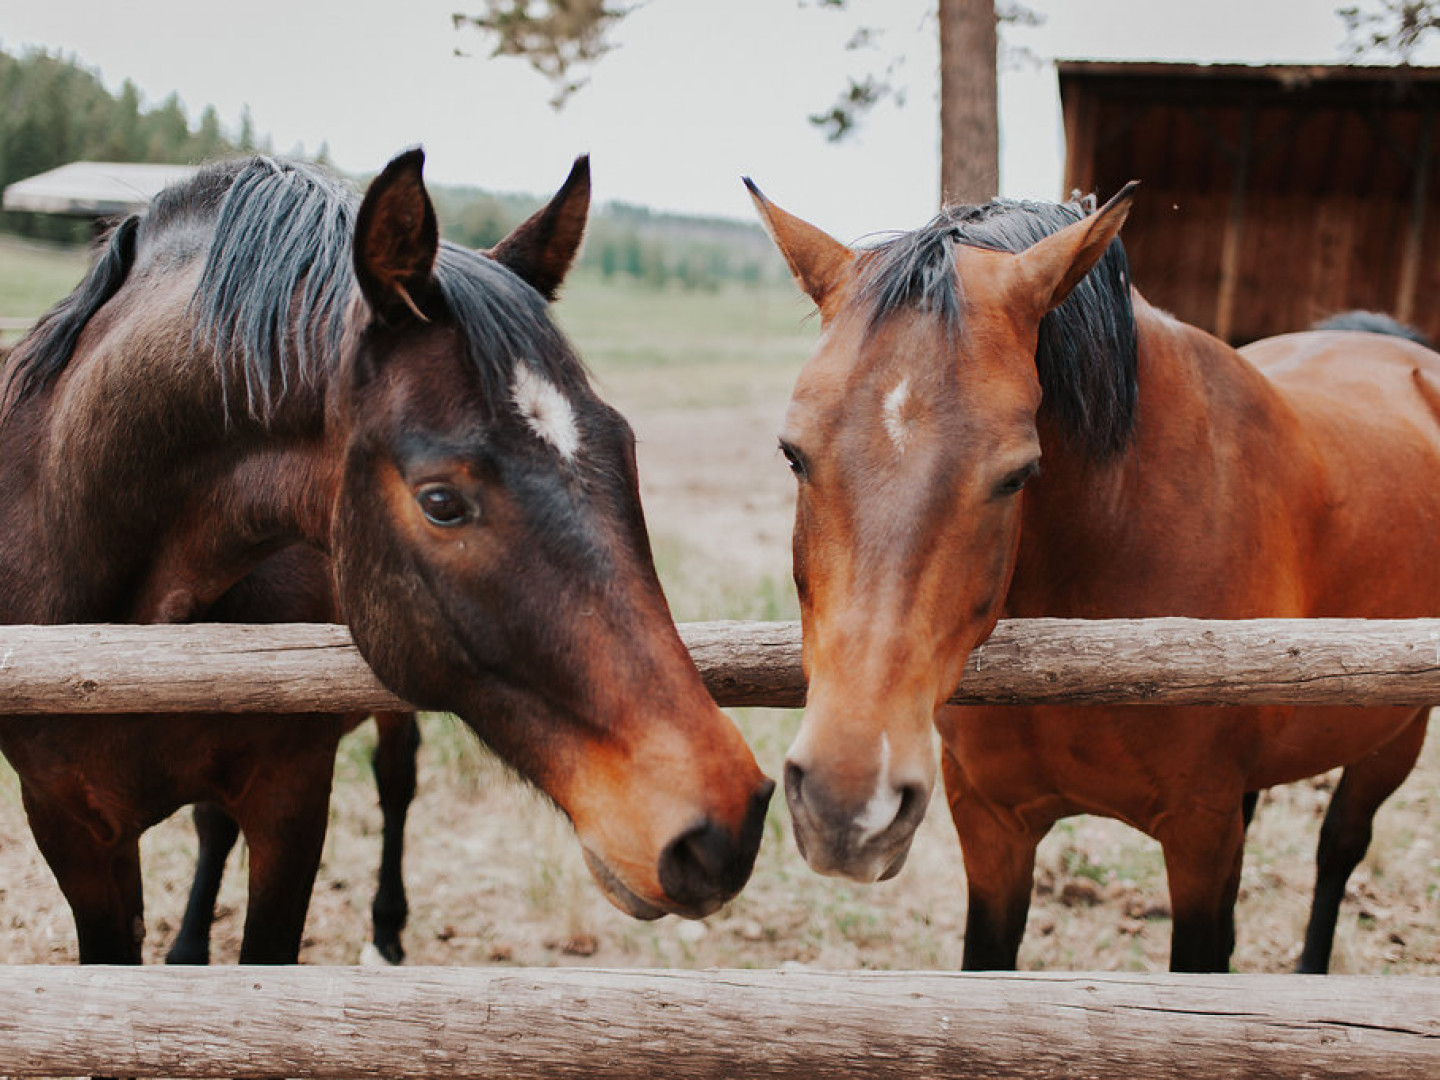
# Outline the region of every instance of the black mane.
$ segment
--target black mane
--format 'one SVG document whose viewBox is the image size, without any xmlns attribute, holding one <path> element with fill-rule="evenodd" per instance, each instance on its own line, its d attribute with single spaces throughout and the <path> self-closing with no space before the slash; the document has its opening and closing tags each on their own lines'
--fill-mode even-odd
<svg viewBox="0 0 1440 1080">
<path fill-rule="evenodd" d="M 355 282 L 352 260 L 353 230 L 360 197 L 352 186 L 311 165 L 256 157 L 207 166 L 190 179 L 160 193 L 145 214 L 129 218 L 118 228 L 82 285 L 43 318 L 14 356 L 7 378 L 6 400 L 22 400 L 40 391 L 68 365 L 84 324 L 122 287 L 133 269 L 151 259 L 162 271 L 178 259 L 205 257 L 200 283 L 189 304 L 195 344 L 215 354 L 225 379 L 228 402 L 242 396 L 250 416 L 268 418 L 294 384 L 313 387 L 336 369 Z M 475 252 L 445 242 L 436 261 L 435 279 L 448 315 L 459 327 L 488 403 L 508 400 L 516 364 L 523 361 L 563 387 L 583 378 L 583 367 L 549 317 L 545 299 L 503 266 Z M 191 235 L 197 227 L 206 230 L 204 242 L 196 246 Z"/>
<path fill-rule="evenodd" d="M 134 261 L 138 218 L 133 216 L 124 220 L 109 236 L 102 251 L 81 283 L 42 317 L 10 354 L 0 381 L 0 419 L 18 403 L 39 392 L 63 371 L 73 353 L 81 332 L 88 321 L 122 286 Z"/>
<path fill-rule="evenodd" d="M 1137 399 L 1137 337 L 1127 259 L 1121 242 L 1116 238 L 1096 266 L 1060 306 L 1042 319 L 1036 361 L 1044 396 L 1042 409 L 1055 418 L 1085 452 L 1101 459 L 1125 448 L 1134 433 Z M 949 328 L 963 330 L 963 304 L 953 257 L 954 243 L 1016 253 L 1094 211 L 1092 202 L 1059 204 L 998 199 L 982 205 L 950 207 L 920 229 L 896 237 L 877 247 L 860 272 L 860 298 L 868 307 L 872 326 L 895 311 L 915 308 L 936 313 Z"/>
<path fill-rule="evenodd" d="M 1372 333 L 1398 337 L 1417 343 L 1433 350 L 1436 346 L 1423 332 L 1382 312 L 1366 310 L 1351 310 L 1330 316 L 1312 325 L 1309 329 L 1317 331 L 1347 331 Z"/>
</svg>

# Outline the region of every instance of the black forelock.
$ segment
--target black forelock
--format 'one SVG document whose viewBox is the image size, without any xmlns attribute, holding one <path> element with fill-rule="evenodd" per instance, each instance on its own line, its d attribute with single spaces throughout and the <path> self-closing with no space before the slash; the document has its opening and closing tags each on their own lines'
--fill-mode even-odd
<svg viewBox="0 0 1440 1080">
<path fill-rule="evenodd" d="M 1091 455 L 1102 458 L 1125 448 L 1133 434 L 1137 402 L 1137 337 L 1127 260 L 1122 243 L 1116 238 L 1095 267 L 1057 308 L 1046 315 L 1040 325 L 1036 362 L 1043 393 L 1043 408 Z M 997 251 L 1019 252 L 1094 211 L 1092 201 L 1061 204 L 997 199 L 981 205 L 948 207 L 927 225 L 883 242 L 861 264 L 858 279 L 858 302 L 866 307 L 871 328 L 901 309 L 934 313 L 950 332 L 963 333 L 963 299 L 954 259 L 955 243 Z"/>
<path fill-rule="evenodd" d="M 524 364 L 572 397 L 585 391 L 587 381 L 584 365 L 550 316 L 548 303 L 541 294 L 491 257 L 446 242 L 440 248 L 435 277 L 449 316 L 456 321 L 466 345 L 467 354 L 480 380 L 483 399 L 488 402 L 508 401 L 518 365 Z"/>
</svg>

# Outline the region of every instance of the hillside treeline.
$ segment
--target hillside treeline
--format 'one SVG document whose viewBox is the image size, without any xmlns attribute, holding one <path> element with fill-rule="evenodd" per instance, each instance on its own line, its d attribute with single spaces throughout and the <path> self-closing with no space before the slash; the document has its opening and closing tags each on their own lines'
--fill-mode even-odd
<svg viewBox="0 0 1440 1080">
<path fill-rule="evenodd" d="M 0 50 L 0 187 L 76 160 L 167 163 L 193 163 L 254 147 L 247 121 L 236 139 L 227 138 L 214 107 L 207 107 L 193 127 L 177 95 L 172 94 L 156 107 L 143 108 L 139 90 L 128 79 L 116 95 L 107 90 L 97 74 L 70 58 L 38 49 L 16 56 Z M 19 234 L 59 240 L 83 240 L 89 233 L 88 224 L 52 215 L 6 213 L 0 216 L 0 227 Z"/>
<path fill-rule="evenodd" d="M 731 282 L 751 283 L 788 277 L 771 244 L 758 226 L 732 220 L 665 213 L 613 201 L 593 209 L 579 265 L 610 280 L 658 288 L 712 289 Z M 542 203 L 539 198 L 489 193 L 475 188 L 441 187 L 434 191 L 441 230 L 448 239 L 471 247 L 490 248 Z"/>
<path fill-rule="evenodd" d="M 268 140 L 258 140 L 247 112 L 234 136 L 225 131 L 213 105 L 205 108 L 193 126 L 178 96 L 173 93 L 157 106 L 146 107 L 136 86 L 127 79 L 117 95 L 106 89 L 98 74 L 72 58 L 38 49 L 13 55 L 0 49 L 0 187 L 76 160 L 169 163 L 193 163 L 267 147 Z M 715 288 L 727 282 L 752 282 L 785 275 L 759 227 L 727 220 L 657 213 L 643 207 L 609 204 L 593 211 L 580 265 L 608 278 L 652 287 Z M 490 247 L 541 204 L 540 198 L 496 194 L 469 187 L 438 187 L 434 192 L 442 229 L 448 239 L 474 247 Z M 89 222 L 52 215 L 0 213 L 0 230 L 38 238 L 82 242 L 91 234 Z"/>
</svg>

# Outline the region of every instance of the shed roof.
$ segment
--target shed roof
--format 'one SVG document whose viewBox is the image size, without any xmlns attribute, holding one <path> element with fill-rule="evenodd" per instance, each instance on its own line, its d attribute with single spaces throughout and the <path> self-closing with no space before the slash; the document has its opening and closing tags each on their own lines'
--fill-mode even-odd
<svg viewBox="0 0 1440 1080">
<path fill-rule="evenodd" d="M 141 211 L 160 190 L 173 183 L 189 178 L 196 170 L 195 166 L 81 161 L 71 163 L 11 184 L 3 192 L 3 209 L 9 211 L 28 211 L 88 217 L 113 217 Z"/>
<path fill-rule="evenodd" d="M 1215 86 L 1247 80 L 1277 84 L 1282 87 L 1304 87 L 1327 83 L 1377 83 L 1396 84 L 1440 82 L 1440 68 L 1409 65 L 1192 63 L 1180 63 L 1164 61 L 1128 61 L 1077 59 L 1058 59 L 1055 66 L 1062 77 L 1086 76 L 1120 80 L 1166 79 L 1188 84 L 1196 80 L 1213 80 Z"/>
</svg>

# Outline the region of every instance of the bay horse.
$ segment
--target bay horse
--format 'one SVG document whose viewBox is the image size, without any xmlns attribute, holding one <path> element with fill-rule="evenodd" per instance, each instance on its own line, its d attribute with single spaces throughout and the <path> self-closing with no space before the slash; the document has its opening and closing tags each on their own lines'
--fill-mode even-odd
<svg viewBox="0 0 1440 1080">
<path fill-rule="evenodd" d="M 793 556 L 809 685 L 807 706 L 783 772 L 797 843 L 813 870 L 868 882 L 899 872 L 934 785 L 936 728 L 946 789 L 969 881 L 964 967 L 1014 968 L 1028 913 L 1037 844 L 1059 818 L 1084 812 L 1119 818 L 1162 846 L 1173 912 L 1171 969 L 1228 970 L 1248 793 L 1345 766 L 1320 837 L 1316 896 L 1300 970 L 1325 971 L 1343 884 L 1368 845 L 1373 812 L 1414 767 L 1428 713 L 1416 708 L 944 707 L 971 652 L 1003 617 L 1404 617 L 1440 614 L 1440 566 L 1427 547 L 1440 519 L 1440 355 L 1398 338 L 1348 332 L 1287 334 L 1237 350 L 1149 305 L 1132 286 L 1119 233 L 1135 191 L 1131 184 L 1101 208 L 1001 200 L 946 211 L 925 227 L 857 251 L 771 203 L 750 185 L 759 212 L 799 284 L 820 309 L 821 339 L 797 379 L 783 423 L 780 448 L 798 480 Z"/>
<path fill-rule="evenodd" d="M 734 725 L 712 702 L 672 623 L 652 562 L 637 486 L 632 431 L 594 392 L 582 364 L 548 313 L 581 240 L 589 205 L 589 164 L 582 158 L 552 200 L 487 253 L 441 243 L 418 148 L 395 157 L 358 199 L 349 186 L 310 166 L 258 158 L 207 167 L 119 226 L 87 278 L 38 325 L 11 357 L 0 392 L 0 616 L 13 623 L 174 622 L 210 617 L 219 601 L 279 553 L 301 544 L 326 557 L 332 600 L 380 680 L 418 708 L 456 712 L 498 755 L 567 813 L 599 888 L 634 917 L 705 916 L 738 892 L 752 868 L 771 788 Z M 349 718 L 180 717 L 0 719 L 0 747 L 17 771 L 30 826 L 75 915 L 81 962 L 138 962 L 143 924 L 137 837 L 184 803 L 216 802 L 240 824 L 250 848 L 249 897 L 240 959 L 247 964 L 295 961 L 326 824 L 335 741 Z"/>
</svg>

